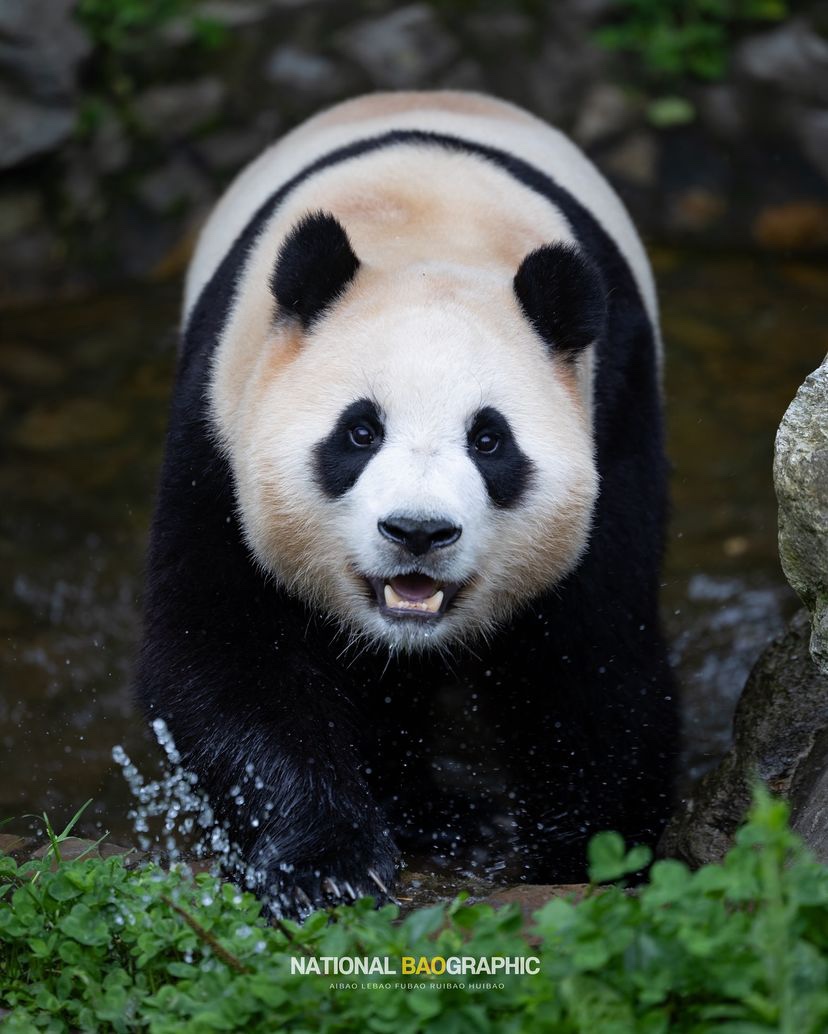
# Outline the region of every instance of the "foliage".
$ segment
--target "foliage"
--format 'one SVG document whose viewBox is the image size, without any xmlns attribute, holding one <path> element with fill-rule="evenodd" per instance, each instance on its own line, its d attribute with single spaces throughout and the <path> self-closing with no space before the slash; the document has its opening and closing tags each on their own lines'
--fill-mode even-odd
<svg viewBox="0 0 828 1034">
<path fill-rule="evenodd" d="M 86 88 L 78 120 L 78 128 L 81 135 L 93 131 L 108 111 L 114 110 L 128 128 L 139 131 L 132 115 L 131 104 L 139 80 L 146 77 L 146 70 L 136 71 L 158 51 L 164 32 L 177 22 L 192 39 L 194 46 L 203 50 L 216 50 L 225 44 L 227 36 L 224 26 L 201 12 L 204 0 L 77 0 L 76 17 L 86 30 L 93 44 L 92 58 L 86 69 Z"/>
<path fill-rule="evenodd" d="M 724 77 L 735 34 L 750 23 L 780 20 L 787 14 L 787 0 L 615 0 L 612 21 L 596 32 L 595 40 L 606 49 L 627 52 L 638 60 L 639 68 L 655 97 L 648 106 L 649 120 L 659 128 L 690 122 L 695 114 L 692 104 L 681 92 L 688 79 L 716 80 Z"/>
<path fill-rule="evenodd" d="M 137 53 L 174 19 L 188 19 L 196 36 L 209 47 L 221 41 L 216 35 L 219 29 L 211 20 L 201 17 L 197 11 L 202 0 L 79 0 L 77 7 L 77 17 L 87 30 L 93 42 L 97 47 L 110 52 L 125 54 L 130 52 Z"/>
<path fill-rule="evenodd" d="M 151 865 L 130 872 L 119 858 L 56 862 L 58 858 L 18 865 L 9 857 L 0 857 L 0 1003 L 12 1010 L 3 1033 L 70 1030 L 179 1032 L 292 1030 L 299 1031 L 477 1032 L 522 1030 L 614 1034 L 723 1031 L 732 1034 L 816 1034 L 828 1028 L 828 871 L 815 862 L 788 827 L 786 806 L 760 794 L 726 861 L 692 873 L 678 861 L 656 862 L 648 884 L 633 896 L 620 885 L 599 891 L 594 885 L 583 901 L 553 899 L 536 914 L 531 948 L 517 909 L 455 903 L 416 911 L 400 922 L 395 905 L 373 910 L 371 899 L 312 915 L 303 926 L 287 921 L 268 926 L 254 897 L 204 874 L 191 878 L 182 869 L 167 872 Z M 504 989 L 484 987 L 492 978 L 475 978 L 461 988 L 456 977 L 325 977 L 291 973 L 291 957 L 387 956 L 398 970 L 401 957 L 528 955 L 541 955 L 541 974 L 494 978 Z M 617 834 L 602 834 L 590 847 L 592 879 L 617 879 L 647 863 L 639 849 L 627 853 Z M 366 981 L 391 984 L 371 990 Z"/>
<path fill-rule="evenodd" d="M 616 0 L 617 21 L 599 30 L 597 39 L 606 48 L 631 51 L 640 58 L 646 70 L 659 75 L 673 77 L 691 75 L 706 79 L 719 79 L 725 72 L 732 34 L 739 25 L 748 22 L 777 20 L 786 16 L 787 0 Z"/>
</svg>

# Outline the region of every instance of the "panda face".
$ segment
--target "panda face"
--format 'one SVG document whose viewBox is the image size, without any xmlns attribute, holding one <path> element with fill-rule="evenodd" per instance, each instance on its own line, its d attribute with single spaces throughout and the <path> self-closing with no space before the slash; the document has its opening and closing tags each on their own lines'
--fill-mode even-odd
<svg viewBox="0 0 828 1034">
<path fill-rule="evenodd" d="M 353 642 L 404 651 L 440 649 L 486 636 L 523 604 L 560 580 L 576 563 L 585 548 L 597 489 L 589 405 L 589 349 L 577 359 L 552 355 L 522 308 L 507 270 L 466 269 L 428 261 L 399 276 L 366 267 L 319 318 L 279 317 L 243 395 L 232 434 L 226 437 L 246 539 L 260 565 L 312 608 L 330 618 Z"/>
</svg>

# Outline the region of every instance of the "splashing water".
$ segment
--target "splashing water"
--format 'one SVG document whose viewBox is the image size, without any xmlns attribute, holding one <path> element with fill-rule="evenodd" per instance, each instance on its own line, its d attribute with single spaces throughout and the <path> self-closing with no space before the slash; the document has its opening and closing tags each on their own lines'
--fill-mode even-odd
<svg viewBox="0 0 828 1034">
<path fill-rule="evenodd" d="M 128 813 L 140 847 L 158 863 L 187 865 L 187 859 L 209 860 L 211 874 L 224 876 L 257 893 L 274 915 L 281 915 L 285 910 L 278 896 L 264 893 L 265 872 L 247 863 L 238 845 L 230 839 L 227 822 L 218 822 L 208 795 L 198 784 L 198 776 L 184 768 L 172 734 L 161 718 L 152 721 L 152 729 L 165 755 L 166 761 L 161 778 L 147 781 L 119 744 L 112 749 L 112 758 L 120 768 L 136 804 Z M 233 786 L 229 795 L 237 800 L 240 795 L 240 787 Z M 253 765 L 247 765 L 246 779 L 254 778 Z"/>
</svg>

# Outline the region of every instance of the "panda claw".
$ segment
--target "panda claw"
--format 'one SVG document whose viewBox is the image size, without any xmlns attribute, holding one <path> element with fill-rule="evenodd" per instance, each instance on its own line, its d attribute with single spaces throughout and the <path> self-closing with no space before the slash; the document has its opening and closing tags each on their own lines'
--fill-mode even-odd
<svg viewBox="0 0 828 1034">
<path fill-rule="evenodd" d="M 326 877 L 323 883 L 323 887 L 336 898 L 341 899 L 342 895 L 336 883 L 332 877 Z"/>
<path fill-rule="evenodd" d="M 311 911 L 313 910 L 313 903 L 306 893 L 300 886 L 296 886 L 294 892 L 294 896 L 299 903 Z"/>
<path fill-rule="evenodd" d="M 397 898 L 393 896 L 373 868 L 368 868 L 367 873 L 377 886 L 385 897 L 391 902 L 398 905 L 400 904 Z"/>
<path fill-rule="evenodd" d="M 357 895 L 349 881 L 344 881 L 344 886 L 345 890 L 353 901 L 357 899 Z"/>
</svg>

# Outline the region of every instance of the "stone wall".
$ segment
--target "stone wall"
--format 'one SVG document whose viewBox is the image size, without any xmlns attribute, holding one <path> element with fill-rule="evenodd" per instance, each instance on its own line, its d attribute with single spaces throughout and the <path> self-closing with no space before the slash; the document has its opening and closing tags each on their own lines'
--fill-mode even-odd
<svg viewBox="0 0 828 1034">
<path fill-rule="evenodd" d="M 646 236 L 658 241 L 720 247 L 754 247 L 808 253 L 828 251 L 828 16 L 823 3 L 799 5 L 799 13 L 779 25 L 749 25 L 734 44 L 724 80 L 683 84 L 696 115 L 685 125 L 657 128 L 647 113 L 653 85 L 635 60 L 601 49 L 593 37 L 613 6 L 604 0 L 561 0 L 556 4 L 440 1 L 397 4 L 354 0 L 207 0 L 198 7 L 213 33 L 213 47 L 192 17 L 171 21 L 126 54 L 92 43 L 75 18 L 73 0 L 0 0 L 0 301 L 10 302 L 90 290 L 124 279 L 162 274 L 180 268 L 198 222 L 232 174 L 279 133 L 319 108 L 355 93 L 375 89 L 451 87 L 485 90 L 516 101 L 571 132 L 616 185 Z"/>
</svg>

